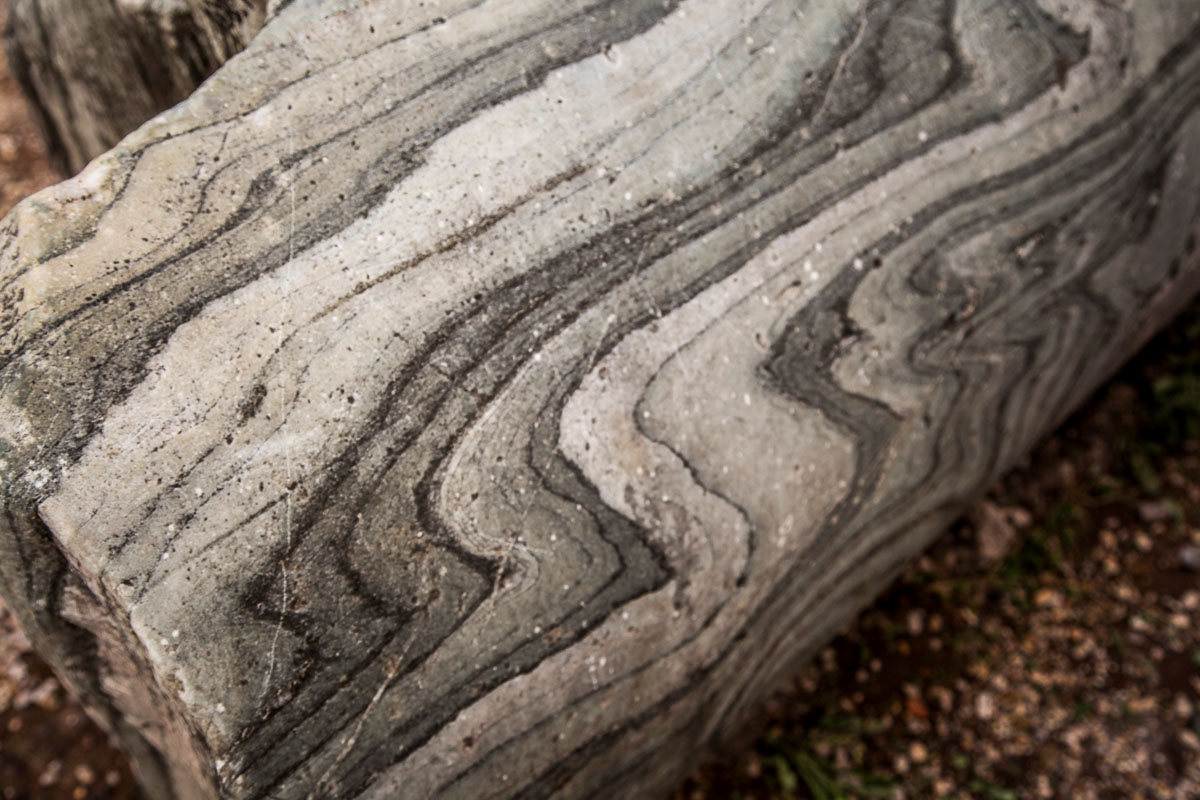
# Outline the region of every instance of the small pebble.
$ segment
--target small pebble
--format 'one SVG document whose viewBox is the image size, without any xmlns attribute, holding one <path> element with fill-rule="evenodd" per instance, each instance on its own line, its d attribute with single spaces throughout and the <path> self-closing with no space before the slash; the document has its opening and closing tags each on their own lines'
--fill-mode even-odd
<svg viewBox="0 0 1200 800">
<path fill-rule="evenodd" d="M 38 785 L 44 787 L 48 787 L 57 783 L 62 769 L 62 762 L 56 759 L 48 763 L 46 767 L 38 777 Z"/>
<path fill-rule="evenodd" d="M 995 702 L 991 693 L 985 691 L 978 694 L 975 699 L 975 706 L 976 716 L 980 719 L 985 721 L 992 719 L 995 713 Z"/>
<path fill-rule="evenodd" d="M 95 772 L 87 764 L 80 764 L 75 767 L 74 772 L 74 776 L 77 783 L 87 786 L 95 782 L 96 778 Z"/>
<path fill-rule="evenodd" d="M 1064 602 L 1062 593 L 1056 590 L 1048 588 L 1042 588 L 1037 591 L 1034 597 L 1034 601 L 1037 606 L 1044 608 L 1054 609 L 1062 607 Z"/>
<path fill-rule="evenodd" d="M 1192 545 L 1186 545 L 1181 547 L 1178 553 L 1179 563 L 1186 569 L 1196 572 L 1200 572 L 1200 547 Z"/>
<path fill-rule="evenodd" d="M 1138 503 L 1138 514 L 1143 521 L 1148 523 L 1165 521 L 1171 519 L 1174 514 L 1174 506 L 1170 501 L 1164 500 L 1151 500 Z"/>
</svg>

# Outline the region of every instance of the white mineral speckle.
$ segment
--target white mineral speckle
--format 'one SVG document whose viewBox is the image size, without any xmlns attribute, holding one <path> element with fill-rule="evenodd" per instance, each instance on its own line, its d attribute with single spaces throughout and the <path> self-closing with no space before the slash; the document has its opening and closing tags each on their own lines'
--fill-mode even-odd
<svg viewBox="0 0 1200 800">
<path fill-rule="evenodd" d="M 44 487 L 51 478 L 51 474 L 45 467 L 38 470 L 27 472 L 24 479 L 36 489 L 40 489 Z"/>
</svg>

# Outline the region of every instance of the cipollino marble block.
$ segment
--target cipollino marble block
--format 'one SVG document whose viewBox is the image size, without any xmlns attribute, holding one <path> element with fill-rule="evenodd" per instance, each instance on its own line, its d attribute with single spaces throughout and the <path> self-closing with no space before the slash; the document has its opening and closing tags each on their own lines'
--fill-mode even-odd
<svg viewBox="0 0 1200 800">
<path fill-rule="evenodd" d="M 72 179 L 28 199 L 5 220 L 0 245 L 0 589 L 37 645 L 133 753 L 151 796 L 185 798 L 642 798 L 665 794 L 708 745 L 736 729 L 774 684 L 835 632 L 983 488 L 1074 408 L 1200 287 L 1200 5 L 1190 0 L 644 0 L 294 1 L 270 5 L 261 32 L 184 101 L 147 123 Z"/>
</svg>

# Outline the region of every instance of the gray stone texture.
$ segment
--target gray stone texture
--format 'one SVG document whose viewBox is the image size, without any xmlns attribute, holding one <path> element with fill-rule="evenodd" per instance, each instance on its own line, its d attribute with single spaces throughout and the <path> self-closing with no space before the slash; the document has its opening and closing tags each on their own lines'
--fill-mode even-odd
<svg viewBox="0 0 1200 800">
<path fill-rule="evenodd" d="M 262 32 L 184 102 L 145 124 L 75 178 L 28 199 L 4 221 L 0 253 L 0 588 L 37 644 L 132 749 L 154 791 L 190 798 L 364 798 L 651 797 L 670 788 L 706 745 L 734 730 L 776 681 L 840 627 L 981 490 L 1083 399 L 1200 287 L 1200 6 L 1190 0 L 813 0 L 472 0 L 294 3 L 271 9 Z"/>
</svg>

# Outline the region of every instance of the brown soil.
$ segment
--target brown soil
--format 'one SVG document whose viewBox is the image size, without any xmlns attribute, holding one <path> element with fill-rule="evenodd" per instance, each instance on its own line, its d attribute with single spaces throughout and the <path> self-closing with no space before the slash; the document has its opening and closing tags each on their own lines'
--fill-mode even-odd
<svg viewBox="0 0 1200 800">
<path fill-rule="evenodd" d="M 0 608 L 0 796 L 8 800 L 22 799 L 69 800 L 130 800 L 138 796 L 125 757 L 67 693 L 45 664 L 35 655 L 7 612 Z"/>
</svg>

